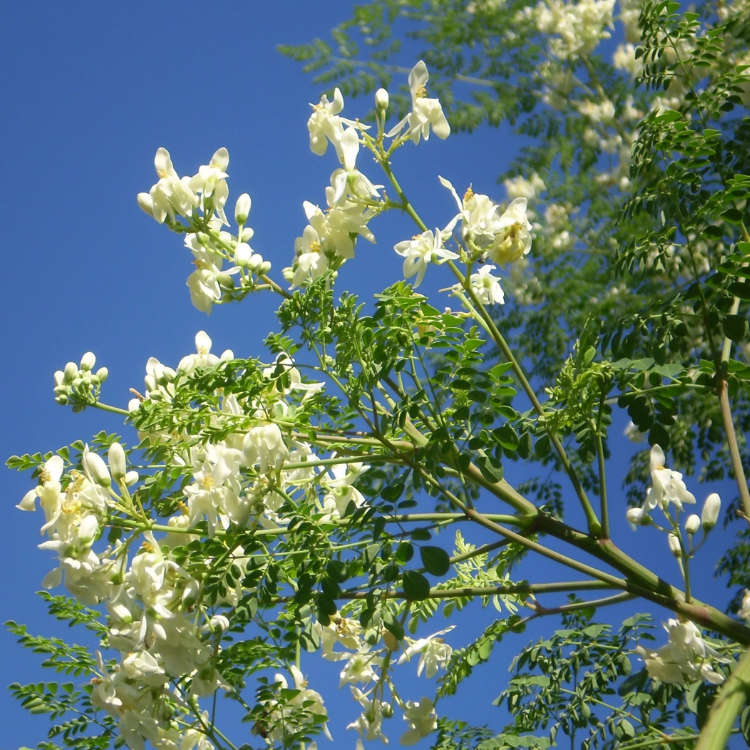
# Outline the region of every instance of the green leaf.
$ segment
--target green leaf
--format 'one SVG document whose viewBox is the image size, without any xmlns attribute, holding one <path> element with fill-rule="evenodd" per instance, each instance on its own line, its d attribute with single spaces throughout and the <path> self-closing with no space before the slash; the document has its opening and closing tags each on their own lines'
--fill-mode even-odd
<svg viewBox="0 0 750 750">
<path fill-rule="evenodd" d="M 446 574 L 450 568 L 450 559 L 448 553 L 440 547 L 432 546 L 424 546 L 420 548 L 420 554 L 424 567 L 428 573 L 437 576 L 442 576 Z"/>
<path fill-rule="evenodd" d="M 744 340 L 747 334 L 747 321 L 745 317 L 741 315 L 727 315 L 722 322 L 723 329 L 726 336 L 733 341 L 740 342 Z"/>
<path fill-rule="evenodd" d="M 407 599 L 411 601 L 418 601 L 426 599 L 429 595 L 430 589 L 429 581 L 421 574 L 415 571 L 405 571 L 403 575 L 403 583 L 404 593 Z"/>
<path fill-rule="evenodd" d="M 403 565 L 411 559 L 413 555 L 413 545 L 409 542 L 400 542 L 396 550 L 395 558 L 398 563 Z"/>
</svg>

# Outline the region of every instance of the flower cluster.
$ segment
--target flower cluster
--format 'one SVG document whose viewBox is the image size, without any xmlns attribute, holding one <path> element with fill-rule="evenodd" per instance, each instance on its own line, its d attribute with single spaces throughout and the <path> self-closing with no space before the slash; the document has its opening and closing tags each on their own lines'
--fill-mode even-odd
<svg viewBox="0 0 750 750">
<path fill-rule="evenodd" d="M 650 463 L 651 485 L 647 490 L 645 501 L 642 506 L 628 509 L 626 518 L 634 529 L 639 525 L 647 525 L 653 522 L 650 515 L 658 506 L 671 521 L 670 509 L 673 505 L 678 514 L 682 512 L 684 504 L 696 504 L 695 495 L 688 491 L 680 472 L 669 469 L 664 466 L 665 456 L 660 446 L 656 443 L 650 450 Z M 720 509 L 720 499 L 718 493 L 712 493 L 707 496 L 700 518 L 695 514 L 691 514 L 686 521 L 686 529 L 690 535 L 695 534 L 702 525 L 706 533 L 715 526 Z"/>
<path fill-rule="evenodd" d="M 552 35 L 549 44 L 551 54 L 560 59 L 572 59 L 590 53 L 601 40 L 610 36 L 608 29 L 612 27 L 614 0 L 582 0 L 578 3 L 561 0 L 543 0 L 533 10 L 532 14 L 540 33 Z"/>
<path fill-rule="evenodd" d="M 333 146 L 341 166 L 333 172 L 325 192 L 327 208 L 323 210 L 317 205 L 305 200 L 303 207 L 308 222 L 301 236 L 296 239 L 294 263 L 282 272 L 293 288 L 320 277 L 353 257 L 356 239 L 362 237 L 371 242 L 376 241 L 367 224 L 385 207 L 380 191 L 383 185 L 375 185 L 355 165 L 362 143 L 374 151 L 374 140 L 365 133 L 370 127 L 341 116 L 345 103 L 339 89 L 335 89 L 332 102 L 324 95 L 314 107 L 308 123 L 311 150 L 318 155 L 324 155 L 329 144 Z M 424 62 L 419 61 L 409 73 L 409 85 L 412 103 L 411 111 L 384 136 L 394 139 L 391 150 L 410 140 L 417 144 L 421 139 L 427 140 L 431 130 L 440 138 L 446 138 L 451 131 L 439 101 L 426 95 L 426 86 L 429 76 Z M 429 262 L 441 262 L 450 257 L 457 257 L 442 247 L 443 235 L 437 231 L 398 245 L 396 250 L 405 257 L 404 273 L 406 277 L 416 274 L 419 283 Z M 384 120 L 388 105 L 388 93 L 380 88 L 374 96 L 379 117 Z"/>
<path fill-rule="evenodd" d="M 79 410 L 96 399 L 101 390 L 101 386 L 108 376 L 108 369 L 102 366 L 95 371 L 96 357 L 92 352 L 87 352 L 82 357 L 78 366 L 73 362 L 68 362 L 63 370 L 59 370 L 54 373 L 54 393 L 56 402 L 62 405 L 71 404 L 75 410 Z"/>
<path fill-rule="evenodd" d="M 93 704 L 117 718 L 123 738 L 131 748 L 142 748 L 145 741 L 168 750 L 198 746 L 202 750 L 213 747 L 194 720 L 193 700 L 227 687 L 216 666 L 220 650 L 218 635 L 229 627 L 232 608 L 238 604 L 242 591 L 240 582 L 226 588 L 219 599 L 205 600 L 203 573 L 191 569 L 173 550 L 201 536 L 203 523 L 213 537 L 229 528 L 286 527 L 297 500 L 309 503 L 318 522 L 335 523 L 366 502 L 354 484 L 368 465 L 334 454 L 321 461 L 309 445 L 284 433 L 278 423 L 289 419 L 322 389 L 323 383 L 305 382 L 290 356 L 281 353 L 267 368 L 253 365 L 259 396 L 246 402 L 217 390 L 212 425 L 223 438 L 196 440 L 190 431 L 156 423 L 152 416 L 165 406 L 171 410 L 180 382 L 236 360 L 231 351 L 213 355 L 211 338 L 202 330 L 195 337 L 196 351 L 181 358 L 175 369 L 151 357 L 146 366 L 145 393 L 130 402 L 130 413 L 143 438 L 159 449 L 164 462 L 181 468 L 187 478 L 177 512 L 165 519 L 169 532 L 157 538 L 144 511 L 141 476 L 127 465 L 126 452 L 118 442 L 109 446 L 106 459 L 85 447 L 78 467 L 66 467 L 68 459 L 54 454 L 41 465 L 38 484 L 18 503 L 21 510 L 34 511 L 38 498 L 46 519 L 41 530 L 48 538 L 40 547 L 55 551 L 59 566 L 43 579 L 47 589 L 63 583 L 82 604 L 107 606 L 107 632 L 103 646 L 118 653 L 117 660 L 101 660 L 92 693 Z M 322 701 L 293 670 L 295 697 L 287 700 L 289 690 L 283 678 L 276 678 L 277 690 L 286 702 L 266 705 L 270 739 L 289 728 L 290 715 L 325 717 Z M 121 523 L 141 530 L 143 543 L 134 555 L 131 540 L 97 549 L 106 526 Z M 249 558 L 241 546 L 226 551 L 237 569 L 243 571 Z M 84 355 L 79 372 L 90 372 L 95 362 L 93 355 Z"/>
<path fill-rule="evenodd" d="M 316 623 L 315 630 L 320 641 L 323 657 L 328 660 L 345 662 L 340 674 L 340 686 L 349 685 L 355 700 L 362 708 L 362 712 L 347 728 L 357 730 L 361 740 L 387 739 L 383 732 L 383 721 L 394 715 L 393 701 L 402 708 L 404 720 L 410 725 L 400 740 L 403 745 L 413 745 L 437 728 L 437 717 L 432 700 L 422 697 L 419 701 L 403 700 L 399 695 L 387 671 L 393 653 L 402 645 L 388 630 L 382 629 L 382 645 L 374 645 L 372 638 L 365 639 L 360 622 L 336 613 L 327 625 Z M 418 654 L 417 676 L 424 674 L 429 679 L 447 665 L 453 649 L 440 637 L 452 630 L 451 626 L 417 641 L 406 636 L 403 651 L 395 664 L 402 665 Z M 384 700 L 384 689 L 387 685 L 392 695 L 392 702 Z"/>
<path fill-rule="evenodd" d="M 700 630 L 690 621 L 680 621 L 671 618 L 664 626 L 669 639 L 666 645 L 656 650 L 648 650 L 639 645 L 636 650 L 643 659 L 649 675 L 665 683 L 683 686 L 699 680 L 706 680 L 714 684 L 720 684 L 725 680 L 724 675 L 715 669 L 714 662 L 725 662 L 726 660 L 718 657 L 717 652 L 707 644 L 701 636 Z"/>
<path fill-rule="evenodd" d="M 156 151 L 155 164 L 158 180 L 148 193 L 139 193 L 137 199 L 139 206 L 160 223 L 166 223 L 176 231 L 185 232 L 184 245 L 192 253 L 195 269 L 187 279 L 192 304 L 202 312 L 210 313 L 213 305 L 237 298 L 257 287 L 258 279 L 268 273 L 272 265 L 248 245 L 255 232 L 246 224 L 251 204 L 250 196 L 246 193 L 239 196 L 236 202 L 234 216 L 239 229 L 235 235 L 221 228 L 229 223 L 225 210 L 229 191 L 227 182 L 229 157 L 226 147 L 218 149 L 207 165 L 201 165 L 195 175 L 179 177 L 173 165 L 168 151 L 162 147 Z M 180 224 L 177 217 L 187 220 L 187 224 Z M 225 262 L 234 263 L 229 267 L 224 266 Z"/>
</svg>

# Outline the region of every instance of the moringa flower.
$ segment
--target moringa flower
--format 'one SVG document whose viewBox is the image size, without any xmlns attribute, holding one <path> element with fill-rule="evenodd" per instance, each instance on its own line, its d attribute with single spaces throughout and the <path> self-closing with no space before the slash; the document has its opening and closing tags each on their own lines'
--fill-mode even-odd
<svg viewBox="0 0 750 750">
<path fill-rule="evenodd" d="M 666 512 L 671 502 L 681 511 L 684 503 L 694 504 L 696 500 L 693 494 L 688 491 L 680 473 L 669 469 L 664 466 L 665 456 L 663 451 L 659 445 L 655 443 L 650 452 L 650 469 L 652 486 L 648 489 L 644 508 L 653 509 L 658 505 Z"/>
<path fill-rule="evenodd" d="M 439 100 L 435 98 L 427 98 L 426 93 L 426 86 L 429 76 L 425 63 L 420 59 L 409 73 L 408 81 L 412 103 L 412 110 L 385 135 L 389 137 L 397 136 L 407 126 L 407 134 L 416 145 L 421 138 L 428 140 L 431 126 L 436 136 L 442 139 L 447 138 L 450 133 L 450 126 L 442 110 Z"/>
<path fill-rule="evenodd" d="M 449 230 L 442 231 L 438 229 L 434 231 L 428 230 L 405 241 L 397 243 L 394 247 L 395 252 L 404 258 L 403 273 L 405 278 L 416 276 L 414 287 L 418 286 L 423 279 L 430 262 L 439 264 L 448 260 L 458 258 L 457 254 L 444 248 L 442 244 L 444 234 Z"/>
</svg>

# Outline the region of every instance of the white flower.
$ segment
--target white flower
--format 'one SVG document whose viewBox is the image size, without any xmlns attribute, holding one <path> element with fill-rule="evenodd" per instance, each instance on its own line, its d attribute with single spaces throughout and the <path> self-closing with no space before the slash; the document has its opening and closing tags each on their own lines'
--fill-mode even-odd
<svg viewBox="0 0 750 750">
<path fill-rule="evenodd" d="M 229 223 L 224 211 L 224 206 L 228 196 L 228 186 L 226 181 L 227 175 L 226 171 L 229 161 L 229 155 L 227 149 L 223 147 L 215 152 L 208 165 L 201 165 L 197 174 L 190 179 L 189 186 L 193 192 L 202 194 L 204 213 L 208 214 L 214 210 L 224 225 Z"/>
<path fill-rule="evenodd" d="M 659 444 L 655 444 L 650 450 L 650 469 L 652 486 L 648 489 L 644 508 L 654 509 L 657 505 L 666 512 L 670 503 L 674 504 L 681 511 L 684 503 L 694 504 L 696 500 L 692 493 L 687 490 L 685 484 L 682 480 L 682 474 L 664 467 L 665 455 Z"/>
<path fill-rule="evenodd" d="M 200 311 L 209 314 L 214 304 L 220 302 L 222 296 L 219 283 L 220 269 L 216 265 L 210 264 L 203 265 L 196 262 L 197 269 L 190 275 L 186 283 L 189 289 L 192 304 Z"/>
<path fill-rule="evenodd" d="M 376 699 L 371 699 L 357 687 L 352 686 L 351 690 L 355 699 L 364 709 L 356 720 L 347 725 L 346 729 L 356 729 L 362 738 L 369 741 L 378 739 L 388 744 L 388 738 L 382 733 L 382 719 L 392 716 L 393 710 L 389 703 Z M 358 742 L 357 748 L 361 747 Z"/>
<path fill-rule="evenodd" d="M 397 663 L 401 664 L 410 660 L 412 656 L 418 653 L 421 654 L 417 669 L 417 676 L 421 676 L 422 671 L 425 670 L 425 674 L 428 679 L 433 677 L 439 669 L 444 668 L 452 655 L 452 648 L 442 640 L 441 636 L 451 631 L 455 626 L 450 626 L 427 637 L 412 642 L 399 658 Z"/>
<path fill-rule="evenodd" d="M 249 429 L 244 438 L 242 448 L 247 465 L 257 465 L 260 472 L 265 473 L 271 469 L 281 467 L 288 454 L 288 450 L 285 444 L 279 426 L 273 423 L 261 423 Z"/>
<path fill-rule="evenodd" d="M 437 727 L 437 717 L 432 700 L 423 696 L 419 702 L 413 701 L 407 701 L 404 711 L 404 720 L 408 721 L 410 725 L 409 729 L 400 739 L 401 744 L 406 745 L 412 745 L 433 732 Z"/>
<path fill-rule="evenodd" d="M 324 155 L 330 140 L 341 159 L 341 142 L 344 132 L 344 125 L 365 129 L 365 126 L 337 115 L 343 110 L 344 102 L 340 90 L 336 87 L 333 97 L 333 101 L 329 102 L 326 95 L 322 96 L 318 104 L 309 104 L 314 109 L 307 123 L 310 140 L 310 150 L 317 155 Z"/>
<path fill-rule="evenodd" d="M 391 129 L 386 135 L 392 137 L 398 134 L 407 126 L 407 134 L 416 145 L 422 137 L 425 141 L 429 138 L 430 126 L 438 138 L 445 139 L 450 133 L 450 127 L 442 110 L 439 100 L 435 98 L 426 98 L 426 86 L 429 76 L 425 63 L 419 60 L 409 73 L 408 81 L 412 103 L 412 111 Z"/>
<path fill-rule="evenodd" d="M 348 684 L 357 683 L 376 682 L 378 679 L 378 675 L 373 668 L 373 655 L 366 650 L 352 654 L 348 659 L 346 664 L 340 673 L 340 680 L 339 687 Z"/>
<path fill-rule="evenodd" d="M 294 680 L 294 689 L 299 692 L 291 698 L 284 698 L 284 703 L 274 700 L 266 703 L 270 728 L 268 739 L 275 742 L 283 742 L 288 734 L 302 729 L 305 724 L 304 720 L 300 715 L 295 716 L 295 709 L 306 714 L 327 718 L 327 711 L 324 705 L 322 697 L 318 692 L 307 687 L 307 682 L 298 668 L 293 665 L 289 668 Z M 282 690 L 288 690 L 288 684 L 283 675 L 277 673 L 274 678 L 274 683 Z M 332 740 L 328 727 L 324 723 L 323 730 L 327 738 Z"/>
<path fill-rule="evenodd" d="M 382 185 L 374 186 L 366 176 L 356 169 L 356 160 L 359 148 L 359 137 L 357 131 L 354 127 L 348 127 L 344 132 L 340 141 L 340 159 L 344 169 L 336 169 L 331 176 L 331 184 L 332 190 L 328 198 L 329 206 L 339 205 L 347 197 L 365 199 L 378 197 L 378 190 Z"/>
<path fill-rule="evenodd" d="M 212 345 L 212 341 L 206 332 L 201 330 L 195 334 L 195 341 L 196 353 L 184 356 L 180 361 L 176 370 L 189 374 L 193 372 L 196 368 L 214 366 L 220 362 L 220 357 L 210 353 Z"/>
<path fill-rule="evenodd" d="M 532 228 L 527 216 L 527 198 L 520 197 L 514 199 L 500 218 L 497 224 L 497 230 L 493 241 L 487 250 L 488 257 L 497 263 L 508 263 L 519 259 L 529 252 L 532 244 L 531 233 Z"/>
<path fill-rule="evenodd" d="M 362 628 L 358 621 L 350 618 L 345 618 L 337 614 L 331 617 L 327 627 L 316 621 L 313 627 L 320 640 L 322 655 L 328 661 L 339 661 L 350 658 L 350 654 L 334 650 L 336 645 L 340 644 L 345 648 L 358 651 L 362 648 L 361 636 Z"/>
<path fill-rule="evenodd" d="M 724 681 L 724 676 L 712 668 L 711 660 L 727 661 L 723 659 L 717 659 L 717 654 L 702 638 L 699 629 L 690 621 L 681 622 L 671 618 L 664 627 L 668 634 L 669 642 L 659 650 L 648 650 L 640 646 L 635 649 L 645 661 L 647 670 L 650 676 L 668 684 L 683 685 L 703 679 L 715 684 L 719 684 Z"/>
<path fill-rule="evenodd" d="M 187 217 L 191 215 L 193 210 L 199 203 L 199 198 L 190 187 L 190 180 L 186 177 L 180 179 L 173 167 L 169 153 L 165 148 L 161 147 L 156 152 L 154 162 L 156 171 L 159 181 L 150 189 L 149 194 L 139 194 L 138 199 L 139 205 L 162 224 L 168 216 L 173 222 L 176 214 Z"/>
<path fill-rule="evenodd" d="M 561 59 L 575 58 L 590 53 L 602 38 L 607 38 L 611 35 L 604 27 L 612 27 L 612 14 L 615 0 L 582 0 L 578 2 L 566 2 L 562 0 L 546 0 L 537 5 L 533 13 L 539 31 L 546 34 L 555 35 L 549 40 L 550 53 Z"/>
<path fill-rule="evenodd" d="M 494 304 L 504 304 L 504 294 L 498 277 L 492 275 L 491 271 L 497 268 L 493 265 L 484 265 L 476 272 L 471 274 L 470 279 L 470 284 L 473 291 L 479 300 L 485 305 Z"/>
<path fill-rule="evenodd" d="M 529 180 L 521 175 L 503 180 L 509 198 L 512 200 L 519 197 L 523 197 L 530 200 L 536 197 L 538 193 L 546 189 L 546 185 L 538 174 L 534 172 Z"/>
<path fill-rule="evenodd" d="M 393 247 L 396 253 L 404 257 L 403 270 L 404 277 L 408 278 L 417 275 L 413 286 L 417 287 L 423 279 L 429 263 L 433 262 L 439 264 L 450 259 L 456 259 L 458 255 L 443 247 L 442 243 L 443 233 L 437 228 L 435 231 L 428 230 L 405 241 L 399 242 Z"/>
<path fill-rule="evenodd" d="M 122 661 L 121 666 L 124 675 L 145 685 L 154 686 L 158 686 L 163 685 L 167 678 L 163 668 L 152 654 L 144 650 L 128 654 Z"/>
<path fill-rule="evenodd" d="M 354 464 L 348 465 L 336 464 L 331 467 L 330 471 L 332 478 L 327 475 L 321 476 L 320 487 L 326 491 L 323 500 L 323 507 L 332 517 L 339 518 L 343 517 L 350 502 L 357 508 L 366 503 L 364 496 L 354 487 L 353 483 L 359 475 L 370 467 L 362 464 Z"/>
</svg>

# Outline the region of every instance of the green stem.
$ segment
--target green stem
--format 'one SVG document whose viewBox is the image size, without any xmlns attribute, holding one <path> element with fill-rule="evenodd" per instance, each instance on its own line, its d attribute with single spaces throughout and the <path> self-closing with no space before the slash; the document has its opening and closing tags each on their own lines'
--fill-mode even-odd
<svg viewBox="0 0 750 750">
<path fill-rule="evenodd" d="M 734 475 L 745 516 L 750 518 L 750 494 L 743 466 L 729 400 L 726 367 L 731 351 L 731 340 L 725 336 L 722 347 L 720 368 L 717 373 L 717 390 L 723 424 L 725 431 Z M 740 301 L 738 297 L 734 297 L 730 310 L 730 314 L 736 314 L 739 309 Z"/>
<path fill-rule="evenodd" d="M 531 402 L 534 409 L 539 416 L 543 416 L 544 410 L 526 376 L 525 372 L 492 318 L 471 287 L 467 285 L 464 290 L 470 297 L 473 304 L 468 309 L 476 319 L 481 318 L 484 326 L 511 366 L 518 381 Z M 602 528 L 594 510 L 558 436 L 549 429 L 545 428 L 565 472 L 570 480 L 586 516 L 589 531 L 594 536 L 602 536 Z M 464 276 L 451 260 L 446 263 L 461 282 L 465 281 Z"/>
<path fill-rule="evenodd" d="M 434 599 L 480 597 L 508 594 L 541 594 L 612 588 L 609 584 L 596 580 L 583 580 L 581 581 L 571 581 L 530 584 L 526 582 L 504 584 L 497 586 L 467 586 L 449 589 L 431 588 L 427 598 Z M 349 591 L 340 593 L 337 598 L 352 600 L 365 599 L 371 596 L 371 592 L 363 591 Z M 388 599 L 404 598 L 405 594 L 401 591 L 389 591 L 387 592 L 378 592 L 378 596 Z"/>
<path fill-rule="evenodd" d="M 594 427 L 598 465 L 600 498 L 600 510 L 602 535 L 605 539 L 610 537 L 608 505 L 604 448 L 601 433 L 601 422 L 605 396 L 609 389 L 603 386 L 601 392 L 599 406 L 596 423 Z"/>
<path fill-rule="evenodd" d="M 740 712 L 750 696 L 750 649 L 747 649 L 734 668 L 730 676 L 720 689 L 712 705 L 707 719 L 701 730 L 699 738 L 694 750 L 719 750 L 725 748 L 733 726 Z"/>
<path fill-rule="evenodd" d="M 592 600 L 574 602 L 549 608 L 536 604 L 534 614 L 524 618 L 522 622 L 527 622 L 537 618 L 537 617 L 574 611 L 591 607 L 596 608 L 602 607 L 633 599 L 636 595 L 626 592 L 621 593 Z"/>
<path fill-rule="evenodd" d="M 101 410 L 116 414 L 127 417 L 130 416 L 130 412 L 128 410 L 113 406 L 109 405 L 99 401 L 95 401 L 92 406 Z"/>
</svg>

